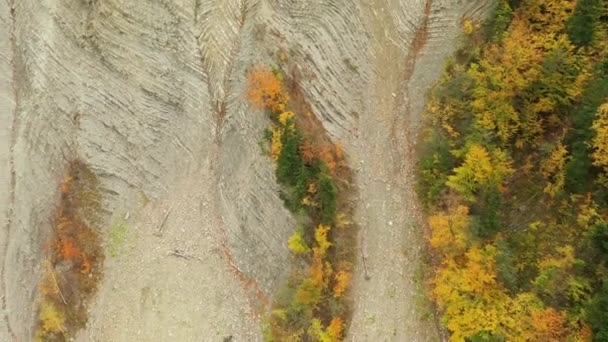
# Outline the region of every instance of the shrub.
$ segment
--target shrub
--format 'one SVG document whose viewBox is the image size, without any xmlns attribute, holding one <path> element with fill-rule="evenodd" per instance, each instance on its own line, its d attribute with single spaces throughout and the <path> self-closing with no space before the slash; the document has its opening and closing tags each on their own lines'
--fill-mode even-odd
<svg viewBox="0 0 608 342">
<path fill-rule="evenodd" d="M 334 318 L 325 330 L 321 321 L 317 319 L 313 319 L 310 327 L 308 331 L 309 336 L 315 341 L 324 342 L 336 342 L 341 340 L 341 338 L 343 327 L 343 322 L 341 318 Z"/>
<path fill-rule="evenodd" d="M 345 271 L 339 271 L 335 276 L 335 282 L 336 282 L 333 289 L 333 293 L 334 297 L 338 298 L 342 296 L 346 290 L 349 284 L 351 279 L 351 275 L 349 272 Z"/>
<path fill-rule="evenodd" d="M 48 334 L 53 334 L 64 333 L 66 329 L 65 324 L 66 324 L 66 320 L 64 312 L 56 306 L 52 301 L 44 300 L 41 305 L 39 317 L 43 331 Z"/>
<path fill-rule="evenodd" d="M 446 184 L 448 175 L 454 166 L 454 158 L 450 152 L 450 147 L 447 138 L 443 137 L 437 131 L 432 131 L 425 141 L 425 144 L 420 161 L 418 191 L 426 207 L 434 206 L 447 186 Z"/>
<path fill-rule="evenodd" d="M 295 296 L 295 301 L 294 303 L 298 306 L 310 307 L 314 307 L 321 299 L 321 288 L 311 279 L 305 279 L 299 286 Z"/>
<path fill-rule="evenodd" d="M 332 178 L 325 172 L 321 172 L 318 177 L 317 182 L 318 192 L 317 190 L 318 202 L 320 203 L 321 213 L 321 218 L 322 222 L 327 223 L 331 222 L 335 216 L 336 212 L 336 207 L 337 191 Z"/>
<path fill-rule="evenodd" d="M 279 127 L 273 127 L 272 130 L 271 137 L 270 152 L 269 150 L 270 156 L 271 158 L 276 161 L 279 157 L 282 151 L 282 139 L 283 129 Z"/>
<path fill-rule="evenodd" d="M 296 132 L 288 129 L 282 136 L 282 144 L 283 146 L 280 154 L 277 159 L 277 164 L 276 173 L 279 183 L 291 186 L 297 185 L 302 175 L 303 171 L 304 162 L 300 153 L 299 147 L 301 142 L 301 136 Z"/>
<path fill-rule="evenodd" d="M 72 338 L 75 332 L 85 326 L 87 319 L 87 309 L 86 305 L 97 287 L 97 282 L 101 276 L 100 272 L 104 256 L 98 232 L 89 225 L 97 221 L 100 201 L 95 175 L 81 162 L 71 162 L 68 175 L 60 184 L 61 200 L 54 224 L 53 236 L 49 242 L 51 254 L 48 259 L 43 262 L 42 275 L 38 288 L 41 296 L 38 314 L 36 338 L 42 341 L 63 341 Z M 69 267 L 58 267 L 64 260 Z"/>
<path fill-rule="evenodd" d="M 300 228 L 288 239 L 288 247 L 294 254 L 298 255 L 306 253 L 310 251 L 310 247 L 307 244 L 304 238 L 304 233 L 302 228 Z"/>
</svg>

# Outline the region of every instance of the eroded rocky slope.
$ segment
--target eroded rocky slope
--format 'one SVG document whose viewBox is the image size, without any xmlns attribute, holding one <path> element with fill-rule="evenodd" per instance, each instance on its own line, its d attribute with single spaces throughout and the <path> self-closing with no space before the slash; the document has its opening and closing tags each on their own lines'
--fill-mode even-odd
<svg viewBox="0 0 608 342">
<path fill-rule="evenodd" d="M 485 1 L 423 0 L 328 1 L 164 0 L 9 0 L 0 4 L 0 211 L 3 216 L 0 245 L 2 313 L 0 340 L 29 339 L 34 322 L 40 266 L 59 194 L 58 185 L 70 160 L 83 160 L 98 176 L 102 189 L 104 213 L 99 228 L 106 232 L 122 217 L 130 227 L 122 254 L 107 260 L 104 280 L 91 311 L 89 326 L 77 336 L 82 341 L 165 340 L 217 340 L 232 335 L 237 340 L 260 340 L 259 308 L 251 297 L 272 296 L 289 264 L 286 242 L 295 222 L 279 198 L 270 160 L 261 154 L 258 143 L 267 119 L 250 109 L 244 96 L 246 69 L 257 63 L 276 64 L 280 54 L 286 55 L 285 71 L 297 77 L 313 108 L 331 136 L 344 144 L 360 192 L 356 204 L 362 257 L 366 259 L 372 278 L 366 281 L 360 264 L 353 286 L 354 320 L 347 339 L 361 341 L 394 340 L 431 340 L 435 334 L 431 323 L 420 321 L 416 312 L 414 276 L 420 251 L 408 154 L 424 102 L 424 93 L 440 73 L 444 58 L 456 47 L 461 17 L 483 15 L 490 5 Z M 154 236 L 167 211 L 171 210 L 161 236 Z M 184 259 L 168 254 L 177 250 L 192 258 Z"/>
</svg>

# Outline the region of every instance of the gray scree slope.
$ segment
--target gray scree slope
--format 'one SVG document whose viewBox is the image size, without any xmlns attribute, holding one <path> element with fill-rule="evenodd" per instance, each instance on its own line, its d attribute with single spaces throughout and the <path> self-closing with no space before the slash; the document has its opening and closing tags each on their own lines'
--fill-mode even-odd
<svg viewBox="0 0 608 342">
<path fill-rule="evenodd" d="M 40 266 L 59 194 L 57 188 L 69 160 L 81 159 L 99 176 L 103 194 L 103 231 L 125 216 L 129 229 L 127 241 L 118 257 L 107 259 L 104 279 L 91 309 L 89 325 L 76 338 L 82 341 L 219 340 L 232 334 L 237 341 L 261 340 L 260 326 L 249 288 L 243 287 L 243 277 L 252 281 L 260 292 L 270 296 L 282 280 L 290 263 L 286 243 L 295 222 L 278 197 L 272 164 L 256 146 L 267 119 L 249 108 L 244 95 L 246 70 L 253 65 L 274 63 L 279 49 L 288 52 L 290 68 L 297 73 L 310 103 L 332 137 L 344 144 L 359 192 L 355 205 L 360 231 L 361 256 L 367 260 L 372 278 L 367 282 L 358 264 L 352 291 L 355 304 L 353 323 L 346 339 L 357 341 L 424 341 L 438 338 L 430 323 L 419 321 L 415 306 L 416 288 L 412 280 L 421 254 L 409 155 L 424 103 L 424 95 L 442 70 L 444 58 L 455 50 L 462 16 L 479 17 L 488 11 L 489 2 L 481 0 L 309 0 L 5 0 L 0 3 L 0 264 L 0 341 L 26 340 L 32 335 Z M 161 238 L 152 234 L 168 209 L 172 209 Z M 195 257 L 189 261 L 166 255 L 176 249 Z"/>
</svg>

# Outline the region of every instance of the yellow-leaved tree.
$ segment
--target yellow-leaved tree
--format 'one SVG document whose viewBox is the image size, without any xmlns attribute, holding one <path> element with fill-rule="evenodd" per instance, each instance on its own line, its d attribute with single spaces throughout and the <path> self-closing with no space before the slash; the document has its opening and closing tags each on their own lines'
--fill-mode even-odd
<svg viewBox="0 0 608 342">
<path fill-rule="evenodd" d="M 304 254 L 310 251 L 310 248 L 307 244 L 304 238 L 304 233 L 302 228 L 300 228 L 288 239 L 288 248 L 296 255 Z"/>
<path fill-rule="evenodd" d="M 40 310 L 39 317 L 44 332 L 52 334 L 59 333 L 66 333 L 66 328 L 65 326 L 66 322 L 65 313 L 60 309 L 52 302 L 46 300 L 42 302 Z"/>
<path fill-rule="evenodd" d="M 348 271 L 342 270 L 341 270 L 335 274 L 335 284 L 333 289 L 334 297 L 336 298 L 340 298 L 344 293 L 348 287 L 349 284 L 351 279 L 351 275 Z"/>
<path fill-rule="evenodd" d="M 321 258 L 325 257 L 326 252 L 332 244 L 328 238 L 328 234 L 331 228 L 327 225 L 319 224 L 315 231 L 315 241 L 317 246 L 313 248 L 314 254 L 319 256 Z"/>
<path fill-rule="evenodd" d="M 524 323 L 529 321 L 530 310 L 538 301 L 534 295 L 527 293 L 523 293 L 514 298 L 510 297 L 496 278 L 496 270 L 495 259 L 497 251 L 493 245 L 487 245 L 483 247 L 475 246 L 465 253 L 464 257 L 454 258 L 446 257 L 432 281 L 434 286 L 432 295 L 437 303 L 444 313 L 442 320 L 445 325 L 451 332 L 451 341 L 462 341 L 478 336 L 494 337 L 511 341 L 519 341 L 530 328 Z"/>
<path fill-rule="evenodd" d="M 509 175 L 513 173 L 512 163 L 508 155 L 503 151 L 499 149 L 493 150 L 491 155 L 482 145 L 474 144 L 468 150 L 465 156 L 464 164 L 454 169 L 454 174 L 448 177 L 447 185 L 455 190 L 466 200 L 470 202 L 475 202 L 475 197 L 479 190 L 488 186 L 500 188 L 505 178 Z"/>
<path fill-rule="evenodd" d="M 548 194 L 552 197 L 554 197 L 564 188 L 566 173 L 565 167 L 569 159 L 566 147 L 560 142 L 541 165 L 540 172 L 547 180 L 547 184 L 544 189 L 544 192 Z"/>
<path fill-rule="evenodd" d="M 282 141 L 283 129 L 280 127 L 275 127 L 272 127 L 271 134 L 272 132 L 271 140 L 270 149 L 269 153 L 271 158 L 276 161 L 279 157 L 281 154 L 283 147 Z"/>
<path fill-rule="evenodd" d="M 596 134 L 592 144 L 594 150 L 592 156 L 594 160 L 594 164 L 604 170 L 604 172 L 608 173 L 608 102 L 599 107 L 597 114 L 597 116 L 593 124 L 593 128 Z"/>
<path fill-rule="evenodd" d="M 341 341 L 341 337 L 343 328 L 343 320 L 340 318 L 334 318 L 330 323 L 326 329 L 323 328 L 323 324 L 320 320 L 316 318 L 312 320 L 312 323 L 308 331 L 309 336 L 311 337 L 313 341 L 324 342 L 336 342 Z"/>
<path fill-rule="evenodd" d="M 526 22 L 518 18 L 514 18 L 508 34 L 505 38 L 502 47 L 495 45 L 490 45 L 482 59 L 477 63 L 471 65 L 467 75 L 474 81 L 473 94 L 474 98 L 471 104 L 476 121 L 476 126 L 497 136 L 501 142 L 505 143 L 515 136 L 520 129 L 522 124 L 520 114 L 511 101 L 515 94 L 529 85 L 539 74 L 536 62 L 542 59 L 542 55 L 533 40 Z"/>
<path fill-rule="evenodd" d="M 439 212 L 429 217 L 428 222 L 431 231 L 430 242 L 431 246 L 442 254 L 447 254 L 454 255 L 461 254 L 466 250 L 468 238 L 469 214 L 469 210 L 467 206 L 460 205 L 449 212 Z"/>
</svg>

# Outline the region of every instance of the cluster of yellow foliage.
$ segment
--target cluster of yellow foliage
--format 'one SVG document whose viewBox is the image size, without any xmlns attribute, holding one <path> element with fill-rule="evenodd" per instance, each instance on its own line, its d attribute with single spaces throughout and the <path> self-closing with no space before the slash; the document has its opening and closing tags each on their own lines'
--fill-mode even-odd
<svg viewBox="0 0 608 342">
<path fill-rule="evenodd" d="M 468 19 L 465 19 L 463 22 L 463 32 L 467 35 L 471 35 L 474 31 L 474 25 L 472 21 Z"/>
<path fill-rule="evenodd" d="M 328 239 L 328 234 L 331 228 L 327 225 L 319 224 L 315 231 L 315 240 L 317 244 L 317 247 L 313 248 L 313 254 L 321 258 L 325 257 L 327 251 L 332 244 Z"/>
<path fill-rule="evenodd" d="M 331 264 L 327 261 L 325 261 L 326 253 L 329 248 L 332 245 L 329 241 L 327 236 L 330 229 L 330 227 L 325 225 L 319 225 L 315 231 L 315 239 L 316 245 L 313 249 L 312 265 L 311 265 L 309 270 L 310 274 L 310 279 L 313 281 L 314 285 L 318 287 L 320 291 L 324 290 L 333 271 Z"/>
<path fill-rule="evenodd" d="M 581 84 L 589 76 L 584 72 L 577 77 L 558 80 L 550 79 L 556 75 L 542 73 L 542 61 L 553 54 L 570 57 L 563 63 L 569 67 L 578 68 L 584 63 L 583 59 L 574 54 L 563 54 L 562 51 L 572 51 L 574 47 L 563 30 L 575 1 L 542 1 L 535 4 L 527 3 L 525 16 L 521 11 L 516 14 L 504 38 L 499 42 L 487 45 L 483 55 L 477 63 L 473 63 L 467 74 L 474 83 L 472 106 L 477 126 L 497 136 L 505 144 L 515 137 L 517 146 L 522 147 L 527 143 L 535 143 L 539 136 L 546 128 L 546 121 L 542 114 L 551 112 L 559 105 L 570 101 L 580 95 Z M 529 87 L 537 80 L 546 77 L 547 83 L 558 85 L 565 90 L 562 99 L 549 93 L 545 93 L 526 104 L 523 111 L 518 110 L 512 100 L 516 94 Z M 469 35 L 473 28 L 465 21 L 464 28 Z M 449 128 L 454 126 L 448 121 L 443 123 Z"/>
<path fill-rule="evenodd" d="M 603 168 L 604 172 L 608 174 L 608 103 L 604 103 L 599 109 L 597 113 L 597 116 L 593 124 L 593 128 L 595 131 L 596 135 L 593 141 L 594 153 L 593 151 L 594 164 L 599 167 Z"/>
<path fill-rule="evenodd" d="M 454 209 L 451 213 L 440 212 L 430 216 L 429 215 L 428 224 L 431 231 L 430 242 L 431 246 L 443 254 L 462 254 L 467 248 L 469 238 L 467 229 L 469 225 L 468 207 L 461 205 Z"/>
<path fill-rule="evenodd" d="M 542 302 L 533 293 L 527 292 L 520 293 L 512 298 L 496 279 L 496 267 L 495 263 L 496 249 L 491 244 L 483 247 L 473 246 L 462 256 L 457 259 L 450 257 L 445 258 L 433 279 L 433 297 L 444 312 L 444 323 L 451 332 L 451 341 L 461 341 L 474 337 L 480 332 L 484 332 L 492 336 L 503 336 L 513 341 L 543 340 L 535 337 L 542 336 L 558 331 L 571 332 L 565 326 L 565 321 L 552 321 L 548 315 L 555 312 L 550 308 L 540 314 L 538 308 L 542 306 Z M 562 330 L 550 330 L 558 327 Z M 552 324 L 549 328 L 545 324 Z"/>
<path fill-rule="evenodd" d="M 65 314 L 60 310 L 56 306 L 56 305 L 49 301 L 43 301 L 41 305 L 39 317 L 44 331 L 46 333 L 54 334 L 59 333 L 66 333 L 65 326 L 66 321 Z"/>
<path fill-rule="evenodd" d="M 454 169 L 454 175 L 449 176 L 447 184 L 458 192 L 465 199 L 471 202 L 475 202 L 475 194 L 480 188 L 488 186 L 494 186 L 500 188 L 505 178 L 513 172 L 512 163 L 506 153 L 499 149 L 493 150 L 491 156 L 483 146 L 474 143 L 467 151 L 464 162 L 461 166 Z"/>
<path fill-rule="evenodd" d="M 289 238 L 288 243 L 288 248 L 296 255 L 298 255 L 306 253 L 310 251 L 310 247 L 307 244 L 304 238 L 304 234 L 302 229 L 299 229 Z"/>
<path fill-rule="evenodd" d="M 42 296 L 38 313 L 39 327 L 36 333 L 36 340 L 43 341 L 53 336 L 60 336 L 66 333 L 66 314 L 64 306 L 60 306 L 60 303 L 63 304 L 64 298 L 58 283 L 56 273 L 53 266 L 50 261 L 46 260 L 43 264 L 43 271 L 42 278 L 38 287 Z"/>
<path fill-rule="evenodd" d="M 313 337 L 316 341 L 321 342 L 337 342 L 341 340 L 343 327 L 343 322 L 341 318 L 334 318 L 330 323 L 326 329 L 323 328 L 321 321 L 317 319 L 313 319 L 312 325 L 309 330 L 309 335 Z"/>
<path fill-rule="evenodd" d="M 282 150 L 283 145 L 281 140 L 283 133 L 283 129 L 280 127 L 273 127 L 271 131 L 272 133 L 270 149 L 270 157 L 274 160 L 276 161 L 280 155 Z"/>
<path fill-rule="evenodd" d="M 543 191 L 552 197 L 554 197 L 563 189 L 565 182 L 565 171 L 566 164 L 569 159 L 568 156 L 568 152 L 565 146 L 560 142 L 546 160 L 545 158 L 545 163 L 541 166 L 540 171 L 542 175 L 548 179 L 548 183 Z"/>
<path fill-rule="evenodd" d="M 349 284 L 351 279 L 351 275 L 349 272 L 345 271 L 340 271 L 336 273 L 335 278 L 335 284 L 333 289 L 334 297 L 338 298 L 342 296 L 346 290 Z"/>
<path fill-rule="evenodd" d="M 286 111 L 281 113 L 280 112 L 278 120 L 283 126 L 287 126 L 291 119 L 294 118 L 295 114 L 293 112 L 289 111 Z"/>
</svg>

